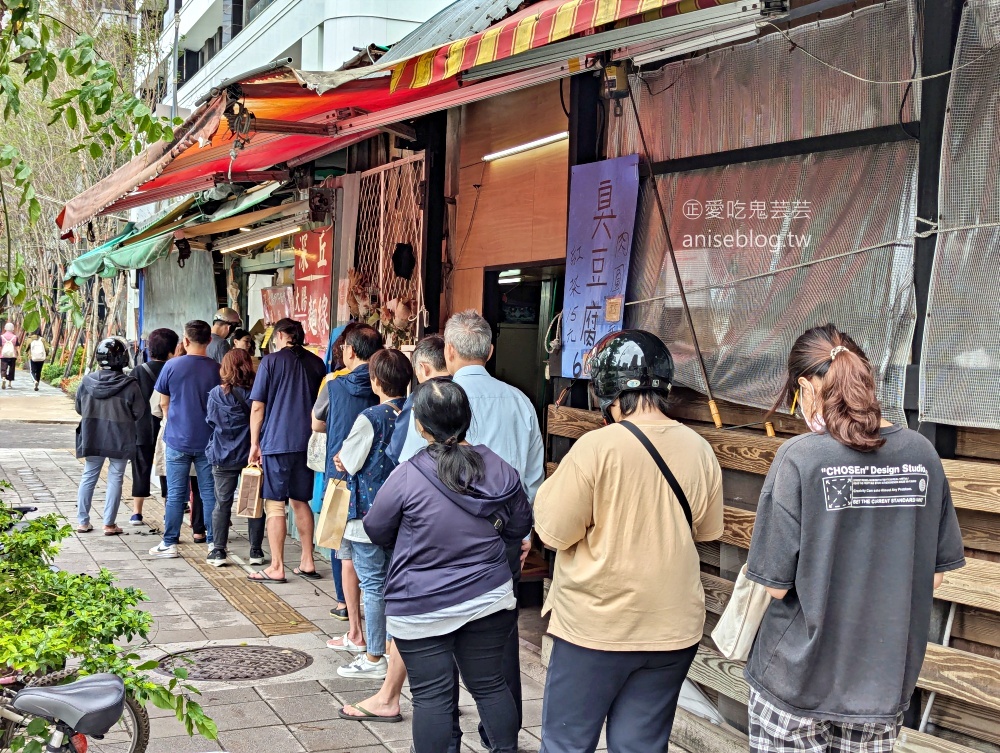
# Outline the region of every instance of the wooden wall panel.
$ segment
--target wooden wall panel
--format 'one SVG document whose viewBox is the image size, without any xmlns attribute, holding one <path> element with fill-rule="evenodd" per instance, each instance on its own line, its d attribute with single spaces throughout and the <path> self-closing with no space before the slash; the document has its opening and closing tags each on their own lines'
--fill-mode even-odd
<svg viewBox="0 0 1000 753">
<path fill-rule="evenodd" d="M 460 144 L 459 190 L 457 200 L 455 269 L 475 271 L 481 279 L 484 268 L 564 259 L 565 251 L 568 174 L 568 141 L 560 142 L 489 163 L 481 162 L 484 155 L 567 130 L 567 120 L 559 101 L 558 85 L 554 82 L 465 106 L 463 111 Z M 453 309 L 482 306 L 482 283 L 480 279 L 479 298 L 473 303 L 469 293 L 455 291 Z M 455 275 L 454 284 L 469 282 L 469 278 Z"/>
<path fill-rule="evenodd" d="M 454 270 L 451 282 L 452 292 L 452 313 L 470 309 L 474 309 L 481 312 L 483 303 L 483 284 L 484 280 L 482 268 Z"/>
</svg>

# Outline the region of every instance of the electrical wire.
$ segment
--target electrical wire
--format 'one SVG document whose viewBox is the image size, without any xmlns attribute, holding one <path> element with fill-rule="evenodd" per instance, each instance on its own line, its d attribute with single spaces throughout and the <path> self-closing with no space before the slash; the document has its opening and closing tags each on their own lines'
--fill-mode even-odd
<svg viewBox="0 0 1000 753">
<path fill-rule="evenodd" d="M 484 162 L 479 183 L 474 185 L 476 194 L 465 236 L 464 238 L 457 257 L 454 262 L 453 269 L 457 268 L 463 256 L 472 231 L 473 226 L 484 180 L 486 168 L 488 163 Z"/>
<path fill-rule="evenodd" d="M 984 59 L 990 54 L 1000 48 L 1000 40 L 977 57 L 967 62 L 936 74 L 932 74 L 903 80 L 887 81 L 868 79 L 840 68 L 824 60 L 800 45 L 785 31 L 770 21 L 762 21 L 761 24 L 772 27 L 792 45 L 792 50 L 798 49 L 817 62 L 831 69 L 863 83 L 878 85 L 896 85 L 916 83 L 948 76 L 964 68 L 975 64 Z"/>
<path fill-rule="evenodd" d="M 907 101 L 912 91 L 913 83 L 907 83 L 900 105 L 898 115 L 898 122 L 900 127 L 909 138 L 919 141 L 919 137 L 911 133 L 907 128 L 903 120 L 903 113 Z M 911 77 L 916 76 L 917 68 L 917 33 L 915 29 L 911 39 L 912 63 L 912 68 Z"/>
<path fill-rule="evenodd" d="M 561 78 L 559 81 L 559 90 L 560 102 L 563 112 L 568 119 L 570 117 L 570 113 L 566 105 L 564 95 L 564 86 L 563 86 L 565 79 Z"/>
</svg>

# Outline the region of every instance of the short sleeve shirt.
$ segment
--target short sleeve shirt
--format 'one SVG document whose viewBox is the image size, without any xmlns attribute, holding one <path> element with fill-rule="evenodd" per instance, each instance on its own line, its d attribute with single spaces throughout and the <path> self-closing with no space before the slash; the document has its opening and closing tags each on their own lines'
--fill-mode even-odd
<svg viewBox="0 0 1000 753">
<path fill-rule="evenodd" d="M 923 659 L 929 630 L 934 574 L 964 566 L 962 537 L 942 465 L 932 445 L 916 432 L 895 426 L 882 429 L 885 446 L 865 454 L 839 443 L 829 435 L 808 434 L 789 440 L 779 449 L 763 486 L 746 570 L 748 579 L 789 593 L 769 606 L 745 670 L 749 683 L 777 707 L 794 714 L 831 721 L 853 723 L 891 723 L 909 704 Z"/>
<path fill-rule="evenodd" d="M 204 452 L 211 436 L 211 430 L 206 421 L 208 396 L 212 389 L 220 384 L 220 366 L 210 357 L 197 355 L 185 355 L 168 361 L 163 367 L 155 384 L 156 391 L 171 398 L 163 438 L 165 445 L 178 452 L 195 454 Z"/>
<path fill-rule="evenodd" d="M 224 357 L 232 348 L 231 344 L 224 338 L 213 333 L 211 336 L 211 341 L 207 349 L 207 356 L 221 364 Z"/>
<path fill-rule="evenodd" d="M 534 501 L 535 530 L 545 543 L 558 550 L 552 584 L 543 611 L 552 613 L 548 632 L 575 645 L 602 651 L 671 651 L 689 648 L 701 640 L 705 618 L 705 603 L 696 542 L 715 539 L 723 533 L 722 472 L 711 446 L 691 429 L 673 420 L 637 425 L 669 465 L 690 503 L 694 530 L 689 527 L 682 508 L 652 457 L 624 426 L 612 425 L 587 433 L 576 442 L 552 476 L 542 484 Z"/>
<path fill-rule="evenodd" d="M 271 455 L 306 451 L 311 433 L 311 412 L 317 393 L 326 373 L 326 368 L 322 359 L 303 349 L 286 348 L 265 356 L 261 361 L 250 396 L 250 400 L 265 403 L 265 416 L 260 438 L 261 454 Z"/>
</svg>

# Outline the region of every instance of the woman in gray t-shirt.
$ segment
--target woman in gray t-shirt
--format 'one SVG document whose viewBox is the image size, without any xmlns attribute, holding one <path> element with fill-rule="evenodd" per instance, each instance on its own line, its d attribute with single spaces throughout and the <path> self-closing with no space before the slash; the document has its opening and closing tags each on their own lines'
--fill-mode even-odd
<svg viewBox="0 0 1000 753">
<path fill-rule="evenodd" d="M 831 324 L 806 331 L 791 348 L 788 381 L 778 405 L 798 405 L 812 432 L 787 441 L 777 453 L 761 492 L 746 577 L 766 587 L 772 598 L 744 673 L 750 685 L 750 750 L 777 751 L 791 738 L 809 743 L 796 750 L 891 750 L 914 689 L 925 652 L 934 589 L 942 582 L 944 572 L 964 566 L 963 544 L 945 473 L 933 446 L 918 433 L 882 420 L 872 366 L 857 344 Z"/>
</svg>

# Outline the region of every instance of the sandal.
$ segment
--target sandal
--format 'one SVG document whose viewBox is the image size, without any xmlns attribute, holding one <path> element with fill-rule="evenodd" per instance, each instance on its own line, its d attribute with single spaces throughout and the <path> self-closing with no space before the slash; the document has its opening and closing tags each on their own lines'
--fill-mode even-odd
<svg viewBox="0 0 1000 753">
<path fill-rule="evenodd" d="M 261 571 L 257 571 L 247 576 L 247 580 L 257 583 L 276 583 L 280 584 L 287 583 L 287 579 L 283 578 L 273 578 L 269 576 L 262 569 Z"/>
<path fill-rule="evenodd" d="M 349 705 L 358 711 L 362 712 L 361 716 L 349 714 L 344 710 L 348 707 L 346 706 L 340 709 L 338 713 L 340 718 L 345 720 L 361 722 L 378 723 L 398 723 L 404 721 L 401 714 L 385 717 L 374 714 L 356 703 Z"/>
<path fill-rule="evenodd" d="M 76 529 L 75 529 L 77 533 L 88 533 L 94 530 L 92 525 L 88 523 L 89 524 L 82 524 L 78 525 Z"/>
<path fill-rule="evenodd" d="M 292 570 L 294 574 L 305 579 L 312 580 L 318 580 L 323 578 L 316 570 L 308 571 L 296 567 Z"/>
<path fill-rule="evenodd" d="M 357 645 L 350 640 L 347 634 L 340 638 L 327 640 L 326 644 L 327 648 L 337 651 L 347 652 L 353 654 L 361 654 L 367 651 L 367 645 Z"/>
<path fill-rule="evenodd" d="M 104 527 L 103 532 L 105 536 L 115 536 L 123 534 L 123 529 L 116 525 L 109 527 Z"/>
</svg>

